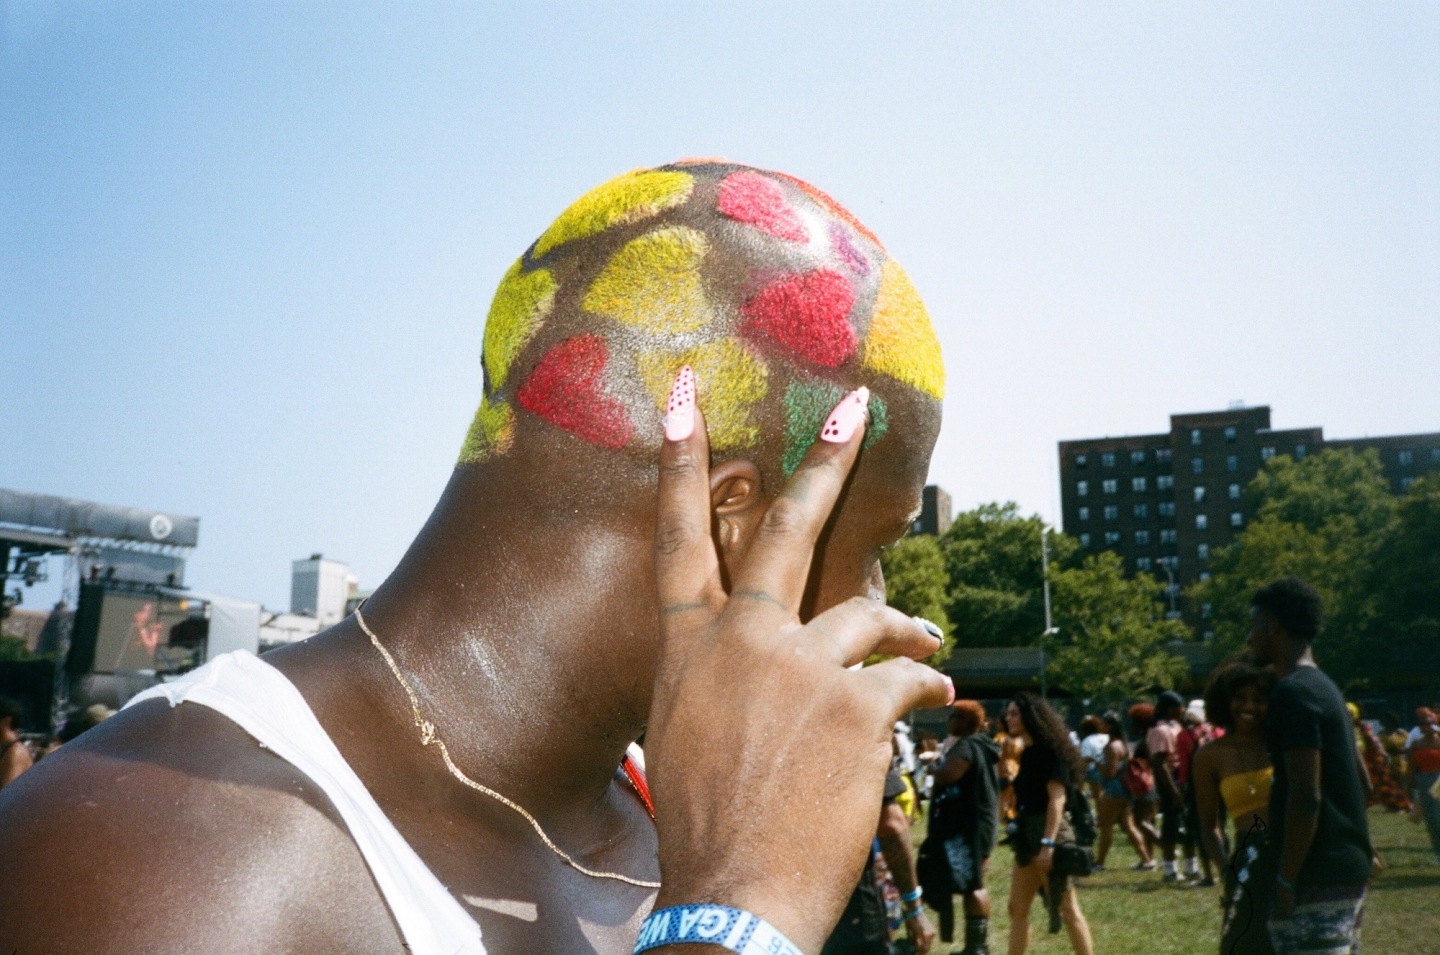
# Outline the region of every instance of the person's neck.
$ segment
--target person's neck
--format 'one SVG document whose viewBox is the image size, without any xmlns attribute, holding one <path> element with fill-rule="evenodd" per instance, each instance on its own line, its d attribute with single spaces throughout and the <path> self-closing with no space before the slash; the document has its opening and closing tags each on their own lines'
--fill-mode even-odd
<svg viewBox="0 0 1440 955">
<path fill-rule="evenodd" d="M 432 723 L 458 766 L 469 776 L 504 793 L 538 815 L 557 818 L 594 808 L 605 796 L 627 748 L 643 731 L 653 680 L 655 630 L 640 625 L 640 609 L 654 603 L 641 544 L 634 533 L 580 518 L 568 523 L 527 512 L 526 504 L 496 495 L 454 495 L 448 490 L 445 501 L 392 575 L 363 605 L 363 617 L 415 692 L 422 717 Z M 409 704 L 391 671 L 355 622 L 349 619 L 325 636 L 343 645 L 362 665 L 375 700 L 384 701 L 383 729 L 391 745 L 416 755 L 420 772 L 447 773 L 437 758 L 422 752 Z"/>
<path fill-rule="evenodd" d="M 1316 667 L 1317 665 L 1313 657 L 1311 646 L 1307 644 L 1293 642 L 1286 653 L 1282 654 L 1275 664 L 1277 677 L 1282 678 L 1304 667 Z"/>
</svg>

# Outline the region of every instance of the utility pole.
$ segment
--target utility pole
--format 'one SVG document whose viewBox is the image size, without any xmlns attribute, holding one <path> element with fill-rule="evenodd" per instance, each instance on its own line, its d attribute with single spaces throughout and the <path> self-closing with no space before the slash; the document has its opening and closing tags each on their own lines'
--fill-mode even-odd
<svg viewBox="0 0 1440 955">
<path fill-rule="evenodd" d="M 1041 636 L 1040 649 L 1040 690 L 1042 699 L 1047 698 L 1046 665 L 1046 656 L 1045 641 L 1057 631 L 1052 625 L 1050 584 L 1048 577 L 1048 545 L 1047 534 L 1049 529 L 1047 524 L 1042 523 L 1041 530 L 1042 583 L 1045 629 Z"/>
</svg>

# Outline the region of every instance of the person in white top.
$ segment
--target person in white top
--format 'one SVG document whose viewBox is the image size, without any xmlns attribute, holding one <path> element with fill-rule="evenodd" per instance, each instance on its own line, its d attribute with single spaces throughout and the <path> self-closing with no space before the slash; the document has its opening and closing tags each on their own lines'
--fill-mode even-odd
<svg viewBox="0 0 1440 955">
<path fill-rule="evenodd" d="M 859 877 L 875 828 L 894 721 L 912 708 L 947 705 L 947 679 L 914 661 L 939 647 L 933 628 L 885 607 L 878 557 L 915 519 L 939 423 L 943 373 L 935 335 L 909 279 L 861 225 L 816 189 L 784 176 L 715 160 L 631 172 L 581 198 L 529 248 L 500 284 L 485 331 L 485 396 L 445 494 L 397 568 L 358 612 L 313 638 L 258 659 L 230 656 L 133 704 L 0 792 L 0 860 L 21 878 L 0 879 L 0 936 L 8 951 L 630 953 L 651 907 L 706 902 L 746 909 L 805 951 L 818 951 Z M 652 824 L 638 772 L 618 772 L 643 732 L 655 815 Z M 644 937 L 661 955 L 694 953 L 657 929 Z M 874 652 L 894 658 L 852 672 Z"/>
</svg>

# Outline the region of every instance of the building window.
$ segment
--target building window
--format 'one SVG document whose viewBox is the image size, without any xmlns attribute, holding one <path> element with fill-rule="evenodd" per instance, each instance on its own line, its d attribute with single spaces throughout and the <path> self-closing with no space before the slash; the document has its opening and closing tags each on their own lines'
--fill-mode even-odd
<svg viewBox="0 0 1440 955">
<path fill-rule="evenodd" d="M 1207 561 L 1209 558 L 1210 549 L 1208 544 L 1204 543 L 1197 544 L 1197 558 L 1202 561 Z"/>
<path fill-rule="evenodd" d="M 1233 528 L 1239 528 L 1243 526 L 1243 517 L 1242 513 L 1237 511 L 1230 514 L 1230 526 Z"/>
<path fill-rule="evenodd" d="M 1440 465 L 1440 448 L 1431 449 L 1430 460 L 1432 464 Z"/>
<path fill-rule="evenodd" d="M 1231 483 L 1228 487 L 1228 497 L 1232 500 L 1238 500 L 1241 496 L 1241 485 L 1237 483 Z"/>
<path fill-rule="evenodd" d="M 1115 466 L 1116 458 L 1114 452 L 1107 452 L 1102 454 L 1101 461 L 1103 467 L 1110 468 Z"/>
<path fill-rule="evenodd" d="M 1207 581 L 1211 578 L 1211 574 L 1207 571 L 1202 571 L 1198 576 L 1199 581 L 1202 582 Z"/>
<path fill-rule="evenodd" d="M 1078 519 L 1081 521 L 1088 521 L 1090 517 L 1090 509 L 1087 507 L 1080 507 L 1078 510 Z"/>
<path fill-rule="evenodd" d="M 1207 515 L 1203 513 L 1195 514 L 1195 525 L 1197 530 L 1206 530 L 1208 527 L 1208 519 Z"/>
<path fill-rule="evenodd" d="M 1210 619 L 1212 615 L 1212 604 L 1207 602 L 1201 605 L 1201 615 L 1202 619 Z"/>
<path fill-rule="evenodd" d="M 1175 503 L 1172 501 L 1165 501 L 1158 504 L 1157 509 L 1159 516 L 1164 517 L 1175 517 Z"/>
<path fill-rule="evenodd" d="M 1121 536 L 1118 531 L 1110 531 L 1105 533 L 1105 540 L 1106 546 L 1114 546 L 1120 542 Z"/>
<path fill-rule="evenodd" d="M 1172 452 L 1170 448 L 1156 448 L 1154 452 L 1156 463 L 1169 463 L 1172 459 Z M 1440 452 L 1439 448 L 1436 452 Z"/>
<path fill-rule="evenodd" d="M 1152 564 L 1152 559 L 1148 557 L 1140 557 L 1135 559 L 1135 567 L 1138 572 L 1147 572 L 1151 570 Z"/>
<path fill-rule="evenodd" d="M 1132 480 L 1132 491 L 1137 492 L 1145 492 L 1147 489 L 1147 478 L 1143 477 L 1134 477 Z"/>
<path fill-rule="evenodd" d="M 1147 530 L 1139 530 L 1134 533 L 1134 543 L 1138 546 L 1148 546 L 1150 543 L 1150 532 Z"/>
<path fill-rule="evenodd" d="M 1305 459 L 1307 451 L 1306 445 L 1302 444 L 1297 444 L 1295 451 L 1295 457 L 1296 461 Z"/>
<path fill-rule="evenodd" d="M 1158 475 L 1156 482 L 1157 490 L 1169 490 L 1173 489 L 1174 483 L 1174 479 L 1173 475 Z"/>
<path fill-rule="evenodd" d="M 1088 481 L 1082 480 L 1077 482 L 1076 487 L 1078 497 L 1079 496 L 1088 496 Z"/>
<path fill-rule="evenodd" d="M 1226 467 L 1227 471 L 1232 472 L 1238 471 L 1238 456 L 1234 455 L 1230 455 L 1226 457 Z"/>
<path fill-rule="evenodd" d="M 1415 482 L 1415 478 L 1412 476 L 1401 477 L 1399 485 L 1401 493 L 1405 493 L 1409 491 Z"/>
<path fill-rule="evenodd" d="M 1204 485 L 1196 485 L 1193 489 L 1193 499 L 1195 503 L 1201 503 L 1205 501 L 1206 497 L 1206 489 Z"/>
<path fill-rule="evenodd" d="M 1226 442 L 1235 443 L 1237 436 L 1237 429 L 1233 426 L 1229 426 L 1224 429 L 1224 438 Z"/>
<path fill-rule="evenodd" d="M 1130 453 L 1130 461 L 1132 465 L 1144 464 L 1146 457 L 1146 452 L 1143 450 L 1132 450 Z"/>
<path fill-rule="evenodd" d="M 1261 457 L 1262 461 L 1267 461 L 1276 455 L 1276 448 L 1273 446 L 1266 446 L 1261 448 Z"/>
<path fill-rule="evenodd" d="M 1088 456 L 1085 454 L 1076 454 L 1074 457 L 1074 465 L 1078 468 L 1083 468 L 1087 466 L 1088 460 Z"/>
<path fill-rule="evenodd" d="M 1104 516 L 1105 520 L 1110 521 L 1118 519 L 1118 505 L 1106 505 L 1104 508 Z"/>
<path fill-rule="evenodd" d="M 1118 481 L 1115 479 L 1105 479 L 1102 485 L 1104 493 L 1109 494 L 1113 494 L 1117 493 L 1118 487 Z"/>
<path fill-rule="evenodd" d="M 1089 548 L 1091 545 L 1091 535 L 1088 533 L 1083 533 L 1079 535 L 1080 545 L 1084 548 Z"/>
<path fill-rule="evenodd" d="M 1167 556 L 1165 557 L 1160 557 L 1157 562 L 1162 566 L 1168 567 L 1173 571 L 1178 568 L 1178 558 L 1174 556 Z M 1178 589 L 1178 587 L 1173 589 Z"/>
<path fill-rule="evenodd" d="M 1159 540 L 1160 544 L 1176 544 L 1177 534 L 1176 529 L 1170 528 L 1168 529 L 1161 529 L 1159 533 Z"/>
<path fill-rule="evenodd" d="M 1397 456 L 1398 464 L 1403 467 L 1407 467 L 1412 465 L 1414 455 L 1413 450 L 1405 449 L 1397 452 Z"/>
<path fill-rule="evenodd" d="M 1190 435 L 1190 442 L 1192 446 L 1199 446 L 1202 442 L 1202 433 L 1200 429 L 1192 429 Z"/>
<path fill-rule="evenodd" d="M 1138 503 L 1133 506 L 1133 516 L 1137 519 L 1143 520 L 1148 519 L 1148 504 L 1144 503 Z"/>
<path fill-rule="evenodd" d="M 1192 459 L 1192 472 L 1195 474 L 1202 474 L 1204 470 L 1204 462 L 1202 458 L 1197 457 Z"/>
</svg>

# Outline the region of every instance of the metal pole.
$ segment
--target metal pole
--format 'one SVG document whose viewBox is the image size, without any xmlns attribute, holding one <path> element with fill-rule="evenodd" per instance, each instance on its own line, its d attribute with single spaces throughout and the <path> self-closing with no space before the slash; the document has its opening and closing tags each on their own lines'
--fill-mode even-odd
<svg viewBox="0 0 1440 955">
<path fill-rule="evenodd" d="M 1042 523 L 1041 532 L 1042 584 L 1045 629 L 1040 644 L 1040 690 L 1042 699 L 1047 698 L 1046 669 L 1046 659 L 1045 641 L 1053 631 L 1051 615 L 1051 602 L 1050 587 L 1048 577 L 1048 545 L 1047 536 L 1048 526 Z"/>
<path fill-rule="evenodd" d="M 1169 598 L 1170 610 L 1170 614 L 1171 620 L 1175 618 L 1177 614 L 1175 603 L 1175 583 L 1174 576 L 1166 559 L 1163 557 L 1159 559 L 1168 579 L 1167 593 Z"/>
</svg>

